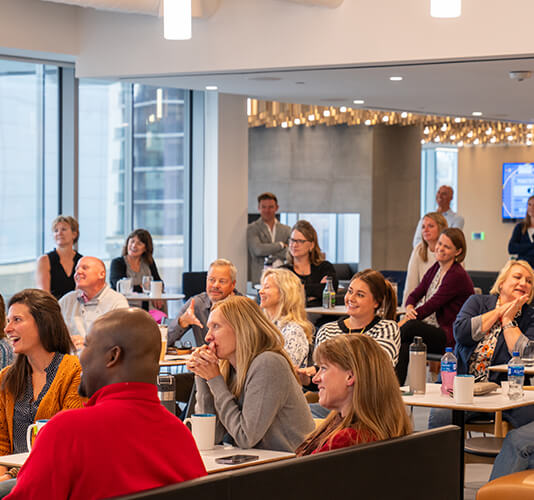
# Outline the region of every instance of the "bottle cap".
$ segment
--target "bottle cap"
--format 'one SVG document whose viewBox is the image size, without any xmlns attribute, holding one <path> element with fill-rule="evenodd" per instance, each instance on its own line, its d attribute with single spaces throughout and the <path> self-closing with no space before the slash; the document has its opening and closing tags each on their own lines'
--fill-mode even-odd
<svg viewBox="0 0 534 500">
<path fill-rule="evenodd" d="M 512 356 L 513 354 L 513 357 L 519 356 L 519 352 L 517 351 L 513 351 Z"/>
<path fill-rule="evenodd" d="M 446 352 L 452 352 L 452 347 L 446 347 Z"/>
</svg>

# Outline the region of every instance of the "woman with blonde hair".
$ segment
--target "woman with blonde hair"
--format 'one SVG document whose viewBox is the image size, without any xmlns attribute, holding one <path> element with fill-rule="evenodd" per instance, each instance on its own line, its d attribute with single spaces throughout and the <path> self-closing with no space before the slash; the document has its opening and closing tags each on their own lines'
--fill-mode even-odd
<svg viewBox="0 0 534 500">
<path fill-rule="evenodd" d="M 75 289 L 75 285 L 74 276 L 77 263 L 83 257 L 73 248 L 80 236 L 78 220 L 71 216 L 58 215 L 52 223 L 52 231 L 56 246 L 54 250 L 40 257 L 37 261 L 36 278 L 37 288 L 50 292 L 58 300 L 67 293 Z"/>
<path fill-rule="evenodd" d="M 303 286 L 297 276 L 288 269 L 266 269 L 262 274 L 261 281 L 262 288 L 259 293 L 261 301 L 261 306 L 269 319 L 278 327 L 284 338 L 284 348 L 296 367 L 305 366 L 309 350 L 309 345 L 312 341 L 313 333 L 313 325 L 307 320 L 305 308 L 305 299 Z"/>
<path fill-rule="evenodd" d="M 534 340 L 534 310 L 530 305 L 534 296 L 534 271 L 527 261 L 509 260 L 501 270 L 489 295 L 472 295 L 465 303 L 457 315 L 453 326 L 456 343 L 457 369 L 458 374 L 469 374 L 474 376 L 476 382 L 500 382 L 507 380 L 507 374 L 491 371 L 489 366 L 507 364 L 513 351 L 522 352 L 529 340 Z M 503 412 L 503 418 L 511 423 L 515 428 L 534 420 L 534 407 L 524 407 Z M 452 422 L 451 412 L 444 410 L 432 410 L 429 421 L 429 427 L 438 427 Z"/>
<path fill-rule="evenodd" d="M 517 255 L 517 259 L 526 261 L 532 266 L 534 266 L 534 196 L 530 196 L 527 201 L 527 209 L 524 219 L 515 226 L 509 242 L 508 249 L 509 254 L 513 255 Z"/>
<path fill-rule="evenodd" d="M 408 264 L 403 296 L 403 305 L 405 305 L 407 299 L 410 294 L 420 283 L 424 275 L 428 270 L 436 261 L 436 257 L 434 253 L 439 236 L 444 229 L 448 227 L 447 221 L 441 213 L 437 212 L 430 212 L 423 217 L 422 224 L 422 240 L 412 251 Z"/>
<path fill-rule="evenodd" d="M 338 285 L 335 269 L 332 264 L 323 257 L 318 241 L 317 233 L 312 224 L 305 220 L 300 220 L 292 227 L 289 243 L 289 250 L 288 263 L 285 267 L 296 274 L 298 276 L 305 288 L 307 306 L 320 306 L 322 303 L 322 295 L 327 277 L 331 277 L 333 281 L 333 287 L 336 292 Z"/>
<path fill-rule="evenodd" d="M 325 420 L 296 450 L 296 454 L 300 456 L 347 447 L 358 444 L 395 438 L 411 433 L 412 427 L 400 394 L 399 385 L 392 365 L 387 355 L 375 340 L 365 335 L 355 334 L 336 336 L 318 345 L 314 353 L 314 361 L 320 367 L 313 380 L 319 386 L 319 403 L 332 411 Z"/>
<path fill-rule="evenodd" d="M 196 349 L 187 363 L 187 368 L 196 375 L 197 401 L 196 411 L 202 413 L 213 413 L 217 415 L 216 442 L 220 443 L 225 435 L 229 435 L 235 445 L 241 448 L 260 448 L 292 452 L 314 426 L 310 411 L 299 384 L 290 359 L 283 347 L 282 335 L 263 313 L 255 302 L 243 296 L 232 296 L 214 304 L 207 322 L 208 332 L 205 338 L 207 344 Z"/>
</svg>

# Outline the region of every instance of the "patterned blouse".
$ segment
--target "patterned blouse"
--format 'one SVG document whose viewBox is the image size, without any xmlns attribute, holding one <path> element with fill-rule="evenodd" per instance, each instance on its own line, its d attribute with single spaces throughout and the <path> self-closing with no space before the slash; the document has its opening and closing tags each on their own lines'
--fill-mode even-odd
<svg viewBox="0 0 534 500">
<path fill-rule="evenodd" d="M 34 423 L 36 414 L 41 401 L 48 391 L 56 375 L 64 354 L 56 352 L 49 366 L 45 368 L 46 376 L 46 382 L 36 400 L 34 400 L 33 387 L 31 373 L 27 376 L 25 391 L 22 397 L 15 401 L 13 419 L 13 454 L 28 452 L 26 438 L 26 433 L 28 426 Z"/>
<path fill-rule="evenodd" d="M 469 360 L 469 374 L 475 375 L 475 382 L 486 382 L 488 379 L 489 369 L 498 338 L 502 330 L 502 325 L 500 321 L 497 321 L 491 328 L 490 330 L 477 345 Z"/>
<path fill-rule="evenodd" d="M 309 344 L 304 330 L 297 322 L 289 322 L 283 325 L 279 322 L 275 322 L 276 326 L 278 327 L 284 338 L 284 348 L 294 365 L 298 367 L 304 367 L 307 365 L 307 361 L 309 350 Z"/>
</svg>

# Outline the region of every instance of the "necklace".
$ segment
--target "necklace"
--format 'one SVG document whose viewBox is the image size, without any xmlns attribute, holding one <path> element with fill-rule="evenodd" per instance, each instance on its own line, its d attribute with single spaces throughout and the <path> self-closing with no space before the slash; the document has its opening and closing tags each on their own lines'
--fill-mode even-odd
<svg viewBox="0 0 534 500">
<path fill-rule="evenodd" d="M 374 319 L 369 324 L 365 325 L 361 331 L 355 333 L 363 334 L 368 326 L 371 324 Z M 349 326 L 348 327 L 349 331 L 348 333 L 349 335 L 352 334 L 353 329 Z M 354 329 L 357 330 L 359 329 Z"/>
</svg>

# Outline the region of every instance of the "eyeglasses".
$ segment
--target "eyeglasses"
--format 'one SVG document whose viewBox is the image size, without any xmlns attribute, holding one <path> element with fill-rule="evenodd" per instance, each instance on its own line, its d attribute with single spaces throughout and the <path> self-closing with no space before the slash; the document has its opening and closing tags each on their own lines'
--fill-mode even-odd
<svg viewBox="0 0 534 500">
<path fill-rule="evenodd" d="M 295 244 L 302 245 L 307 242 L 309 242 L 308 240 L 300 239 L 296 239 L 290 238 L 289 241 L 289 243 L 295 245 Z"/>
</svg>

